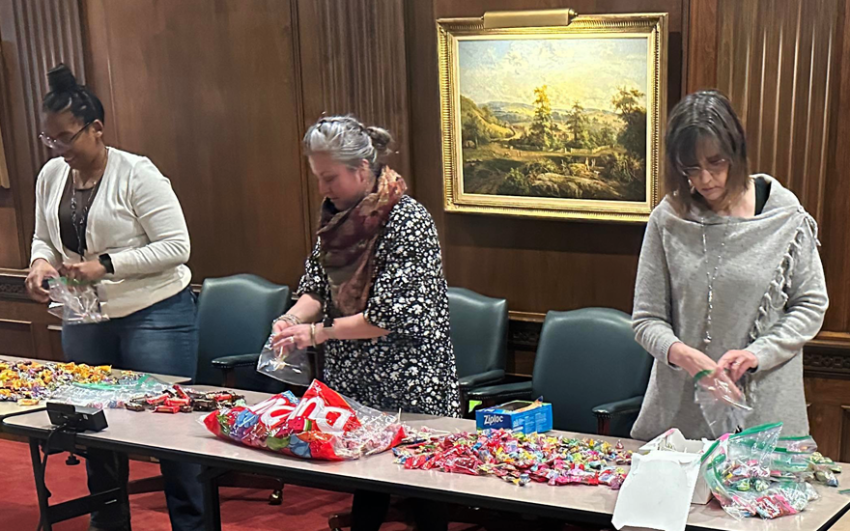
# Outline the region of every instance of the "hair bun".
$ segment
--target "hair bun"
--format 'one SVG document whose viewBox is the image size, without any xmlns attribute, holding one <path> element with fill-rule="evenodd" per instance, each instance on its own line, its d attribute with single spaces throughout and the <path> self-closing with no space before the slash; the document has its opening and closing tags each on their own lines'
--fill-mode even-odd
<svg viewBox="0 0 850 531">
<path fill-rule="evenodd" d="M 71 92 L 78 88 L 79 86 L 75 77 L 71 70 L 64 64 L 61 63 L 49 71 L 47 75 L 50 88 L 52 93 L 64 93 Z"/>
<path fill-rule="evenodd" d="M 389 145 L 392 143 L 393 139 L 392 135 L 385 129 L 373 126 L 365 129 L 372 141 L 373 146 L 381 156 L 389 151 Z"/>
</svg>

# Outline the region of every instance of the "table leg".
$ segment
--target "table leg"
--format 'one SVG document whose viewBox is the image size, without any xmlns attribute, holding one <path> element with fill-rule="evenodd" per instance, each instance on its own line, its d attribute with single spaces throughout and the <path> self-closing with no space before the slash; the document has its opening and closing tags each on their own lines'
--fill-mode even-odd
<svg viewBox="0 0 850 531">
<path fill-rule="evenodd" d="M 219 492 L 219 479 L 223 472 L 214 468 L 204 467 L 203 471 L 197 479 L 203 484 L 204 496 L 204 518 L 206 531 L 221 531 L 221 522 Z"/>
<path fill-rule="evenodd" d="M 52 523 L 51 525 L 48 509 L 48 492 L 44 483 L 44 470 L 42 466 L 41 455 L 39 441 L 31 438 L 29 441 L 31 457 L 36 486 L 41 523 L 43 531 L 52 531 Z"/>
</svg>

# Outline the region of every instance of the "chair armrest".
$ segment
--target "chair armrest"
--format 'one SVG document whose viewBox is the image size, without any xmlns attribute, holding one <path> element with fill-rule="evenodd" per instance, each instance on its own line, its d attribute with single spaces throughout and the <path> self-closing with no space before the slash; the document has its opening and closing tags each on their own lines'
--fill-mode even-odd
<svg viewBox="0 0 850 531">
<path fill-rule="evenodd" d="M 640 411 L 644 397 L 642 395 L 597 406 L 592 409 L 593 413 L 598 417 L 610 417 L 633 413 Z"/>
<path fill-rule="evenodd" d="M 229 370 L 237 367 L 250 366 L 256 366 L 258 362 L 260 354 L 256 353 L 257 354 L 244 354 L 224 356 L 212 360 L 211 364 L 215 367 L 222 370 Z"/>
<path fill-rule="evenodd" d="M 466 376 L 459 379 L 459 385 L 462 390 L 468 390 L 485 385 L 495 384 L 504 379 L 505 374 L 504 370 L 497 369 L 476 374 Z"/>
<path fill-rule="evenodd" d="M 531 399 L 532 391 L 532 381 L 521 382 L 488 386 L 478 388 L 468 391 L 468 398 L 471 400 L 486 401 L 494 401 L 501 403 L 516 399 Z"/>
</svg>

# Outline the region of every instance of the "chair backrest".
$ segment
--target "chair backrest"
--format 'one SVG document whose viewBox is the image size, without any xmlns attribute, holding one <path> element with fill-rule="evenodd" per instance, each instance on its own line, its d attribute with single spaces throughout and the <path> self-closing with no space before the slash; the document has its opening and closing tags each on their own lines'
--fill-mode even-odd
<svg viewBox="0 0 850 531">
<path fill-rule="evenodd" d="M 533 369 L 533 388 L 534 398 L 541 396 L 553 405 L 554 428 L 584 433 L 596 433 L 597 425 L 592 408 L 606 403 L 644 395 L 652 364 L 652 357 L 635 341 L 629 314 L 609 308 L 584 308 L 565 312 L 548 312 L 544 322 Z"/>
<path fill-rule="evenodd" d="M 458 376 L 462 377 L 498 369 L 504 369 L 506 362 L 508 317 L 507 300 L 488 297 L 467 289 L 449 287 L 448 291 L 451 335 L 457 366 Z"/>
<path fill-rule="evenodd" d="M 239 274 L 221 278 L 209 278 L 204 281 L 199 299 L 197 321 L 199 336 L 198 369 L 195 381 L 200 384 L 221 385 L 221 370 L 212 367 L 211 361 L 216 358 L 229 355 L 259 353 L 271 332 L 271 322 L 286 311 L 291 303 L 289 287 L 275 284 L 255 275 Z"/>
</svg>

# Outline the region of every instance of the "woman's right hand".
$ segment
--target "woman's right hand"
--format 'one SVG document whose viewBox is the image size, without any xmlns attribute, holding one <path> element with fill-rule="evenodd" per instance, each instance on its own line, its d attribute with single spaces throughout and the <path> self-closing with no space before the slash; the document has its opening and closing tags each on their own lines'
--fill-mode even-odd
<svg viewBox="0 0 850 531">
<path fill-rule="evenodd" d="M 675 343 L 668 352 L 668 361 L 689 373 L 691 377 L 695 377 L 698 373 L 709 370 L 713 377 L 710 389 L 717 399 L 733 405 L 741 402 L 743 397 L 741 392 L 723 368 L 720 368 L 716 362 L 704 353 L 688 346 L 683 343 Z"/>
<path fill-rule="evenodd" d="M 38 302 L 45 303 L 50 301 L 49 292 L 43 288 L 42 284 L 45 279 L 52 278 L 56 278 L 60 276 L 58 272 L 50 263 L 43 259 L 37 259 L 32 265 L 25 282 L 26 287 L 32 299 Z"/>
<path fill-rule="evenodd" d="M 700 372 L 707 370 L 714 372 L 718 367 L 716 362 L 704 353 L 698 350 L 688 346 L 680 342 L 678 342 L 671 346 L 668 355 L 668 360 L 671 364 L 679 367 L 688 372 L 692 378 Z"/>
</svg>

